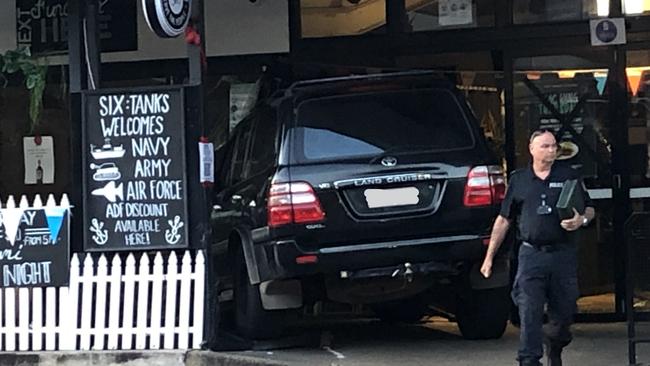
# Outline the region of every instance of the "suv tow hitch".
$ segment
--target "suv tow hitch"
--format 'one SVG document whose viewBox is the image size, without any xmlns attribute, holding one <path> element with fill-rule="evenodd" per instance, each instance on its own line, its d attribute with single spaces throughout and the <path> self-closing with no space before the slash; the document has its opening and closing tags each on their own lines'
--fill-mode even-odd
<svg viewBox="0 0 650 366">
<path fill-rule="evenodd" d="M 406 262 L 406 263 L 394 266 L 356 270 L 355 271 L 345 270 L 340 271 L 339 274 L 341 279 L 354 279 L 380 277 L 388 277 L 395 278 L 399 276 L 404 277 L 408 282 L 412 282 L 416 273 L 423 275 L 433 274 L 450 275 L 455 275 L 459 273 L 458 269 L 450 264 L 433 261 L 432 262 L 416 263 Z"/>
</svg>

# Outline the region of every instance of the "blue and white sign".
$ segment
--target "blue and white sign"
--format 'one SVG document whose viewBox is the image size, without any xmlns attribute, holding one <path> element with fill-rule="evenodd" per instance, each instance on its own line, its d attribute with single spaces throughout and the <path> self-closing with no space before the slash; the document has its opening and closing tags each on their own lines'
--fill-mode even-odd
<svg viewBox="0 0 650 366">
<path fill-rule="evenodd" d="M 39 196 L 36 196 L 32 205 L 28 204 L 27 199 L 23 196 L 18 206 L 11 195 L 6 203 L 1 203 L 0 214 L 0 288 L 9 287 L 41 287 L 64 286 L 68 284 L 69 278 L 70 222 L 70 212 L 71 206 L 66 195 L 61 198 L 60 203 L 55 202 L 54 198 L 51 194 L 44 206 Z"/>
<path fill-rule="evenodd" d="M 626 44 L 625 18 L 608 18 L 606 19 L 595 19 L 590 21 L 591 41 L 592 46 L 603 46 L 621 44 Z"/>
</svg>

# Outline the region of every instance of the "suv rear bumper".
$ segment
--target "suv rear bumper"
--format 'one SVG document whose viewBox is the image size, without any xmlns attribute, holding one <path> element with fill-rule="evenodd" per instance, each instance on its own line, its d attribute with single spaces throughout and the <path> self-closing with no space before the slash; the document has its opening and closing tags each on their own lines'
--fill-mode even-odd
<svg viewBox="0 0 650 366">
<path fill-rule="evenodd" d="M 304 250 L 293 240 L 258 243 L 254 244 L 255 259 L 261 281 L 300 277 L 320 274 L 341 276 L 342 271 L 352 274 L 374 269 L 402 266 L 406 263 L 414 264 L 416 268 L 428 268 L 433 270 L 427 272 L 453 273 L 459 262 L 475 262 L 482 259 L 485 252 L 484 237 L 477 235 L 459 235 L 453 236 L 382 242 L 322 248 L 317 251 L 310 251 Z M 297 264 L 296 258 L 307 255 L 316 256 L 316 263 Z"/>
</svg>

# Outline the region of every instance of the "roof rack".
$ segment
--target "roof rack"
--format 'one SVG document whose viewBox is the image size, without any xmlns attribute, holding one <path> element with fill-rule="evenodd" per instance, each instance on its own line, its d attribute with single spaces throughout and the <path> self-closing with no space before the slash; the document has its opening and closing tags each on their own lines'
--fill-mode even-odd
<svg viewBox="0 0 650 366">
<path fill-rule="evenodd" d="M 332 83 L 347 81 L 370 80 L 376 81 L 388 78 L 400 77 L 419 76 L 431 76 L 440 74 L 440 71 L 432 70 L 412 70 L 401 72 L 381 73 L 362 75 L 356 75 L 337 77 L 319 79 L 299 81 L 292 84 L 284 91 L 285 96 L 289 95 L 297 89 Z"/>
</svg>

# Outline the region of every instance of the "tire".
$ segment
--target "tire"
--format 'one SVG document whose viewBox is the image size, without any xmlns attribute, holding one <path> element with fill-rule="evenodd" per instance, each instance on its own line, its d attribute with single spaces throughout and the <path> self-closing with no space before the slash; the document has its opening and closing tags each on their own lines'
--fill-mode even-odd
<svg viewBox="0 0 650 366">
<path fill-rule="evenodd" d="M 370 306 L 377 317 L 382 321 L 390 323 L 402 323 L 413 324 L 418 323 L 427 311 L 427 306 L 421 300 L 414 298 L 397 301 L 393 301 L 384 303 L 374 304 Z"/>
<path fill-rule="evenodd" d="M 495 339 L 499 338 L 504 334 L 507 324 L 509 316 L 511 303 L 509 293 L 509 287 L 499 287 L 499 288 L 475 290 L 474 289 L 468 290 L 465 295 L 458 298 L 456 318 L 462 336 L 466 339 L 474 340 Z"/>
<path fill-rule="evenodd" d="M 282 326 L 281 317 L 285 311 L 281 310 L 274 310 L 270 311 L 263 308 L 260 295 L 259 285 L 252 285 L 249 280 L 247 268 L 241 246 L 237 251 L 235 257 L 235 261 L 233 309 L 235 330 L 240 335 L 249 339 L 267 339 L 276 338 L 283 334 L 284 330 Z"/>
</svg>

